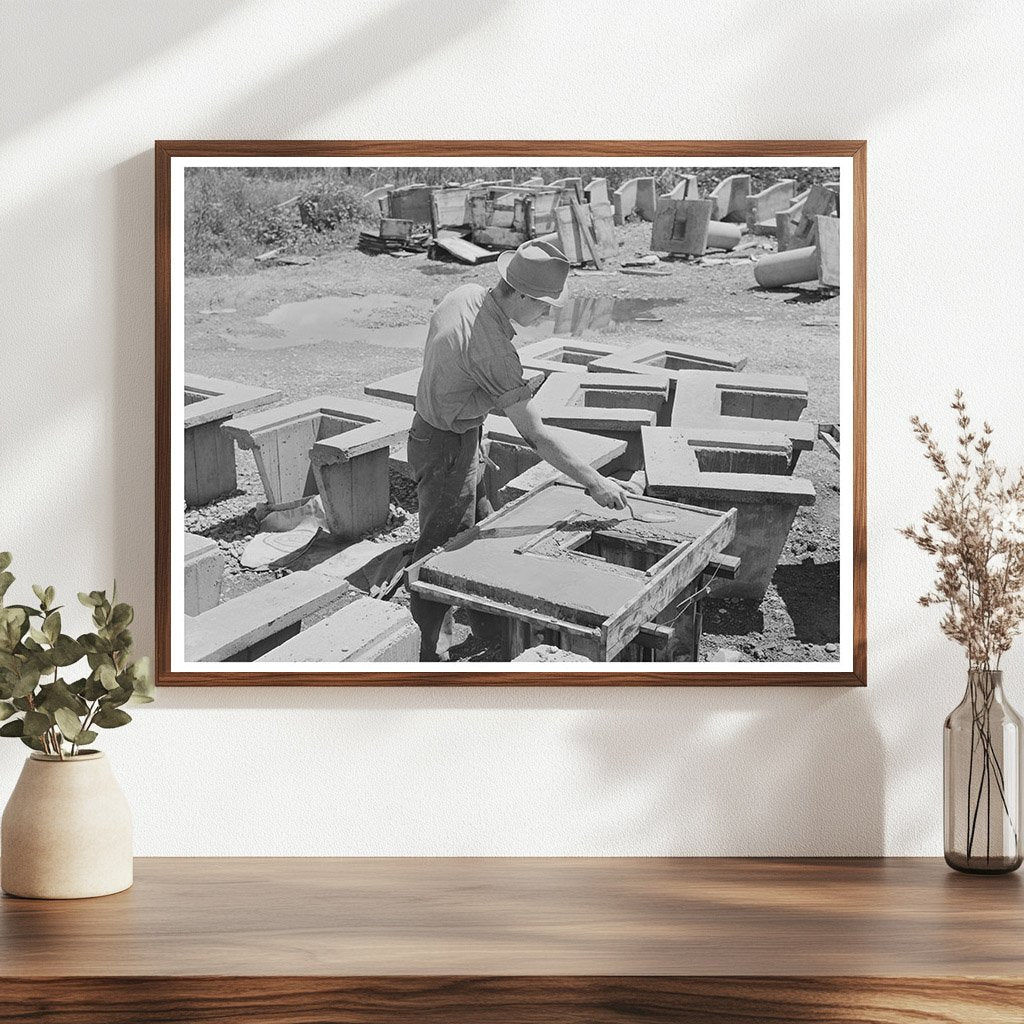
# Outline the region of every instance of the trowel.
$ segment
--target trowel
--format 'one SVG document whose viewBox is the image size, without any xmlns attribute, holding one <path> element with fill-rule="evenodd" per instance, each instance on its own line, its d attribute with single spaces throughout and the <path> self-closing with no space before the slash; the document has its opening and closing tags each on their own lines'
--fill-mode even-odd
<svg viewBox="0 0 1024 1024">
<path fill-rule="evenodd" d="M 637 513 L 628 499 L 625 499 L 626 507 L 630 513 L 631 518 L 637 521 L 647 523 L 664 523 L 673 522 L 676 518 L 673 514 L 654 510 Z"/>
</svg>

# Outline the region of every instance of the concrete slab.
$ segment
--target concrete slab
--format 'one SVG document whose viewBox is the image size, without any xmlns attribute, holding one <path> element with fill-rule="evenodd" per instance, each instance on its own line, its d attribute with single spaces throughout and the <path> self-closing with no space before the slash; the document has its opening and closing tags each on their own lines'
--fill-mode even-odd
<svg viewBox="0 0 1024 1024">
<path fill-rule="evenodd" d="M 299 631 L 301 620 L 323 609 L 346 592 L 349 586 L 347 582 L 308 572 L 296 572 L 270 582 L 197 615 L 186 623 L 184 642 L 186 662 L 252 661 Z"/>
<path fill-rule="evenodd" d="M 412 422 L 413 411 L 347 399 L 324 410 L 324 420 L 330 433 L 323 431 L 308 453 L 318 492 L 322 500 L 328 528 L 332 535 L 342 540 L 355 540 L 364 534 L 385 525 L 389 510 L 390 488 L 389 463 L 390 447 L 405 440 Z"/>
<path fill-rule="evenodd" d="M 734 353 L 727 353 L 685 342 L 668 342 L 660 340 L 645 340 L 614 351 L 591 362 L 588 367 L 589 372 L 610 373 L 638 373 L 661 378 L 674 385 L 676 373 L 681 370 L 713 370 L 725 372 L 738 372 L 747 365 L 747 356 Z"/>
<path fill-rule="evenodd" d="M 423 368 L 420 366 L 364 386 L 364 394 L 370 397 L 382 398 L 413 406 Z"/>
<path fill-rule="evenodd" d="M 689 199 L 677 200 L 662 195 L 658 201 L 652 228 L 650 248 L 653 252 L 662 252 L 683 255 L 703 255 L 707 247 L 708 234 L 714 202 L 709 199 Z"/>
<path fill-rule="evenodd" d="M 750 195 L 746 201 L 746 217 L 748 230 L 754 234 L 772 235 L 776 233 L 775 217 L 793 204 L 796 191 L 796 181 L 792 179 L 783 179 L 758 193 Z"/>
<path fill-rule="evenodd" d="M 555 372 L 578 373 L 586 373 L 591 362 L 602 357 L 619 351 L 619 347 L 596 342 L 573 339 L 569 341 L 554 337 L 523 345 L 517 352 L 524 370 L 529 373 L 542 373 L 545 377 Z"/>
<path fill-rule="evenodd" d="M 403 440 L 411 424 L 412 412 L 336 396 L 314 397 L 236 419 L 225 425 L 225 431 L 242 447 L 253 451 L 268 502 L 274 507 L 291 503 L 317 493 L 318 485 L 312 458 L 313 449 L 322 443 L 344 438 L 325 451 L 352 452 L 347 458 L 354 457 L 357 449 L 390 440 L 393 444 Z M 324 500 L 325 512 L 330 513 Z"/>
<path fill-rule="evenodd" d="M 515 501 L 408 569 L 409 588 L 427 598 L 492 614 L 559 634 L 559 647 L 610 661 L 638 637 L 646 623 L 669 606 L 683 589 L 702 574 L 713 556 L 733 539 L 735 514 L 711 511 L 639 497 L 632 500 L 633 512 L 602 509 L 576 485 L 552 483 Z M 668 518 L 666 522 L 646 523 L 636 517 L 654 512 Z"/>
<path fill-rule="evenodd" d="M 726 429 L 762 433 L 777 433 L 785 436 L 792 447 L 791 470 L 795 467 L 801 451 L 813 448 L 816 437 L 816 424 L 799 419 L 807 405 L 807 381 L 804 377 L 742 373 L 731 374 L 714 371 L 679 371 L 676 376 L 675 398 L 672 407 L 670 426 L 679 429 Z"/>
<path fill-rule="evenodd" d="M 420 633 L 407 608 L 364 596 L 349 604 L 257 659 L 259 663 L 304 663 L 415 662 L 419 660 Z"/>
<path fill-rule="evenodd" d="M 799 506 L 815 504 L 815 490 L 810 480 L 788 475 L 793 446 L 784 434 L 707 429 L 644 428 L 643 441 L 647 473 L 647 493 L 665 499 L 720 510 L 737 509 L 736 537 L 723 553 L 740 558 L 739 572 L 733 580 L 715 582 L 715 595 L 741 597 L 761 601 L 769 585 Z"/>
<path fill-rule="evenodd" d="M 186 616 L 194 616 L 217 606 L 220 600 L 224 567 L 224 559 L 216 542 L 212 539 L 186 532 L 184 550 L 184 607 Z"/>
<path fill-rule="evenodd" d="M 721 181 L 709 195 L 715 204 L 712 213 L 712 221 L 745 222 L 747 214 L 747 200 L 751 193 L 751 177 L 746 174 L 730 175 Z"/>
<path fill-rule="evenodd" d="M 622 468 L 637 469 L 643 465 L 639 431 L 641 427 L 667 422 L 669 385 L 665 378 L 652 375 L 615 373 L 562 374 L 553 373 L 535 396 L 539 411 L 546 424 L 594 433 L 627 442 L 627 451 L 622 457 Z"/>
<path fill-rule="evenodd" d="M 271 389 L 253 387 L 221 379 L 186 373 L 184 380 L 184 447 L 185 451 L 184 496 L 187 506 L 199 506 L 234 491 L 237 484 L 234 445 L 231 437 L 222 431 L 224 424 L 239 412 L 267 404 L 280 398 L 281 393 Z"/>
</svg>

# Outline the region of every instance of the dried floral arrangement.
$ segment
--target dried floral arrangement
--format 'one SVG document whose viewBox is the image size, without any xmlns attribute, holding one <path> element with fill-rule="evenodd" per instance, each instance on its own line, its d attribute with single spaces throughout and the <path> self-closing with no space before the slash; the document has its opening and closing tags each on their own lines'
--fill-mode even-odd
<svg viewBox="0 0 1024 1024">
<path fill-rule="evenodd" d="M 901 532 L 921 549 L 936 557 L 938 574 L 932 590 L 918 598 L 923 606 L 941 605 L 945 609 L 940 624 L 942 631 L 965 648 L 970 670 L 997 671 L 1002 655 L 1009 650 L 1024 621 L 1024 468 L 1011 478 L 1006 468 L 996 464 L 990 455 L 992 428 L 986 421 L 979 433 L 973 429 L 962 393 L 958 388 L 951 406 L 956 414 L 959 433 L 955 455 L 947 456 L 935 440 L 930 425 L 914 415 L 911 420 L 915 435 L 925 448 L 927 457 L 942 478 L 932 507 L 923 514 L 921 527 L 907 526 Z"/>
</svg>

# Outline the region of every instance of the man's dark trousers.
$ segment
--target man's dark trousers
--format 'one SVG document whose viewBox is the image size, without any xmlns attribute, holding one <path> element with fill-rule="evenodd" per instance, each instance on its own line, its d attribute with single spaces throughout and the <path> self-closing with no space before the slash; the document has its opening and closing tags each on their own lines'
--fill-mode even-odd
<svg viewBox="0 0 1024 1024">
<path fill-rule="evenodd" d="M 417 487 L 420 534 L 412 559 L 417 560 L 492 513 L 493 509 L 485 493 L 483 467 L 480 457 L 481 431 L 479 427 L 460 433 L 434 428 L 417 413 L 411 427 L 407 445 L 408 459 Z M 438 661 L 437 643 L 449 606 L 425 599 L 414 593 L 411 597 L 410 610 L 421 632 L 421 661 Z"/>
</svg>

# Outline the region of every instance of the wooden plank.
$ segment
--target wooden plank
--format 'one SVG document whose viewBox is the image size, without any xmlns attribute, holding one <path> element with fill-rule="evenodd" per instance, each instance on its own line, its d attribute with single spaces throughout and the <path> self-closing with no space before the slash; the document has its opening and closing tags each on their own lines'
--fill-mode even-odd
<svg viewBox="0 0 1024 1024">
<path fill-rule="evenodd" d="M 586 262 L 582 237 L 571 207 L 567 206 L 560 206 L 553 211 L 558 239 L 558 248 L 563 252 L 570 264 L 577 265 Z"/>
<path fill-rule="evenodd" d="M 413 221 L 409 220 L 392 218 L 383 218 L 380 227 L 380 238 L 385 239 L 406 241 L 410 239 L 414 225 Z"/>
<path fill-rule="evenodd" d="M 589 208 L 594 235 L 599 253 L 605 259 L 613 257 L 618 253 L 618 242 L 614 229 L 614 209 L 609 203 L 590 203 Z M 592 324 L 592 329 L 598 329 L 598 324 Z"/>
<path fill-rule="evenodd" d="M 578 228 L 592 260 L 598 270 L 603 270 L 603 263 L 589 219 L 589 209 L 585 216 L 583 206 L 574 198 L 569 202 Z"/>
<path fill-rule="evenodd" d="M 838 217 L 818 215 L 815 219 L 817 241 L 816 246 L 816 253 L 818 264 L 818 279 L 820 287 L 836 288 L 840 287 L 840 222 Z"/>
<path fill-rule="evenodd" d="M 345 580 L 333 580 L 312 572 L 296 572 L 264 584 L 258 588 L 189 619 L 185 628 L 185 661 L 192 662 L 226 661 L 274 634 L 292 626 L 346 592 L 349 586 Z"/>
<path fill-rule="evenodd" d="M 606 659 L 610 660 L 635 638 L 641 625 L 654 618 L 671 601 L 672 597 L 703 572 L 711 557 L 726 548 L 735 535 L 737 513 L 734 509 L 724 513 L 707 512 L 708 516 L 718 519 L 710 530 L 668 562 L 656 576 L 652 577 L 649 586 L 606 621 L 601 628 Z"/>
<path fill-rule="evenodd" d="M 500 253 L 485 249 L 463 238 L 442 236 L 434 238 L 433 244 L 442 249 L 461 262 L 470 265 L 475 265 L 496 261 Z"/>
<path fill-rule="evenodd" d="M 828 216 L 837 213 L 839 199 L 835 191 L 824 186 L 814 185 L 810 189 L 803 206 L 799 222 L 793 231 L 789 248 L 801 248 L 813 244 L 811 238 L 818 216 Z"/>
</svg>

